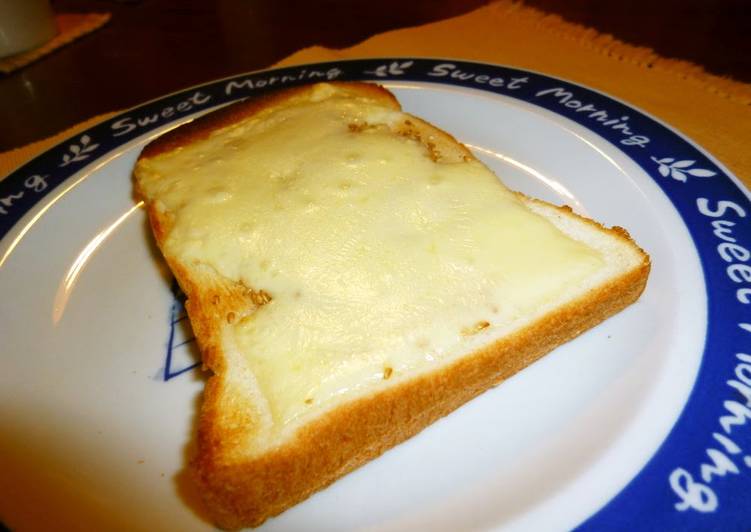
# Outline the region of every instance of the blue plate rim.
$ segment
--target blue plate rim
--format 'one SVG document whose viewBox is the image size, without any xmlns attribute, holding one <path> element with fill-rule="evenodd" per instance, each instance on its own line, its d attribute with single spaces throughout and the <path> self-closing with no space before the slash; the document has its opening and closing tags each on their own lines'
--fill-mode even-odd
<svg viewBox="0 0 751 532">
<path fill-rule="evenodd" d="M 394 82 L 399 81 L 426 82 L 482 90 L 527 102 L 571 120 L 609 142 L 646 172 L 673 204 L 688 229 L 698 253 L 707 289 L 707 329 L 702 362 L 687 403 L 665 440 L 642 470 L 611 500 L 577 527 L 582 530 L 630 530 L 637 523 L 650 529 L 744 529 L 751 514 L 742 494 L 751 492 L 751 356 L 745 346 L 751 346 L 751 320 L 744 305 L 751 304 L 751 271 L 745 264 L 750 259 L 751 231 L 747 218 L 751 210 L 751 193 L 721 162 L 679 130 L 627 102 L 581 84 L 528 69 L 448 58 L 389 57 L 321 62 L 244 73 L 189 87 L 133 107 L 65 139 L 10 173 L 0 184 L 0 242 L 47 195 L 87 166 L 138 137 L 194 113 L 278 88 L 329 80 Z M 135 114 L 158 118 L 139 124 Z M 457 73 L 475 73 L 472 78 L 451 77 Z"/>
</svg>

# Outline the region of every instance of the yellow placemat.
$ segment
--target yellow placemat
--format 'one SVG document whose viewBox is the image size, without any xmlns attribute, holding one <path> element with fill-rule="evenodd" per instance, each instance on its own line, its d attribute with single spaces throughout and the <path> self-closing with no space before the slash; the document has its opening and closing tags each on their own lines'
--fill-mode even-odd
<svg viewBox="0 0 751 532">
<path fill-rule="evenodd" d="M 350 48 L 337 50 L 315 47 L 304 49 L 281 61 L 278 65 L 290 65 L 310 62 L 363 57 L 402 56 L 446 57 L 497 63 L 541 72 L 573 81 L 606 92 L 642 109 L 677 128 L 707 149 L 731 169 L 747 186 L 751 184 L 751 85 L 708 74 L 694 64 L 661 58 L 649 49 L 630 46 L 593 30 L 566 22 L 559 18 L 508 0 L 502 0 L 464 15 L 425 25 L 382 33 Z M 71 134 L 70 130 L 62 134 L 0 156 L 0 175 L 4 175 L 20 163 Z"/>
<path fill-rule="evenodd" d="M 58 31 L 57 35 L 45 43 L 34 49 L 0 59 L 0 72 L 9 73 L 25 66 L 37 60 L 80 37 L 93 31 L 105 24 L 112 16 L 108 13 L 63 13 L 54 15 Z"/>
</svg>

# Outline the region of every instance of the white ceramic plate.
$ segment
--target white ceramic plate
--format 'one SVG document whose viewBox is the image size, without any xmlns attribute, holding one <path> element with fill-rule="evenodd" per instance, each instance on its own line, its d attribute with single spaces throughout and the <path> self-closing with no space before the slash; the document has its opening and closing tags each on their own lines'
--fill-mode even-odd
<svg viewBox="0 0 751 532">
<path fill-rule="evenodd" d="M 737 495 L 748 488 L 751 409 L 751 357 L 735 354 L 749 344 L 751 326 L 744 326 L 747 250 L 749 201 L 746 194 L 717 162 L 683 137 L 620 101 L 564 81 L 499 66 L 452 61 L 397 58 L 322 64 L 249 74 L 186 90 L 129 111 L 57 146 L 0 182 L 0 323 L 3 369 L 0 379 L 0 517 L 10 528 L 208 530 L 185 473 L 204 376 L 195 367 L 198 356 L 165 267 L 152 243 L 144 213 L 132 197 L 130 172 L 141 147 L 153 137 L 213 107 L 273 87 L 323 79 L 369 79 L 382 81 L 397 94 L 405 109 L 455 134 L 514 189 L 557 203 L 564 203 L 608 225 L 623 225 L 652 257 L 653 268 L 646 291 L 637 303 L 401 445 L 263 526 L 268 530 L 413 530 L 629 528 L 639 524 L 661 529 L 741 524 L 750 515 Z"/>
</svg>

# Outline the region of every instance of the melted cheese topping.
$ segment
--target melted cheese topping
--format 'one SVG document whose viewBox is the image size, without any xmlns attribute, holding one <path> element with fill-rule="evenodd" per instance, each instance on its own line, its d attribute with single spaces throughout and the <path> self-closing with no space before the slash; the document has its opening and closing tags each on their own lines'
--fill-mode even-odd
<svg viewBox="0 0 751 532">
<path fill-rule="evenodd" d="M 436 163 L 421 143 L 392 133 L 387 125 L 353 131 L 351 124 L 397 123 L 405 116 L 367 100 L 342 97 L 330 93 L 269 112 L 224 129 L 186 149 L 180 149 L 145 162 L 141 172 L 141 188 L 163 208 L 174 214 L 174 226 L 166 241 L 165 251 L 188 263 L 195 261 L 212 266 L 221 276 L 269 294 L 272 299 L 251 316 L 227 327 L 252 368 L 278 427 L 344 397 L 432 366 L 465 348 L 475 335 L 486 335 L 536 310 L 604 266 L 599 253 L 563 235 L 551 223 L 531 212 L 480 162 Z"/>
</svg>

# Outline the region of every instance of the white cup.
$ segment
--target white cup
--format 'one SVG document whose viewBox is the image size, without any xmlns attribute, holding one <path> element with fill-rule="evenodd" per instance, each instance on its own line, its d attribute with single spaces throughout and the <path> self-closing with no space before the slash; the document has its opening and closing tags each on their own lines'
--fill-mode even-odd
<svg viewBox="0 0 751 532">
<path fill-rule="evenodd" d="M 48 0 L 0 0 L 0 57 L 12 55 L 37 47 L 53 37 L 57 32 L 53 11 Z"/>
</svg>

